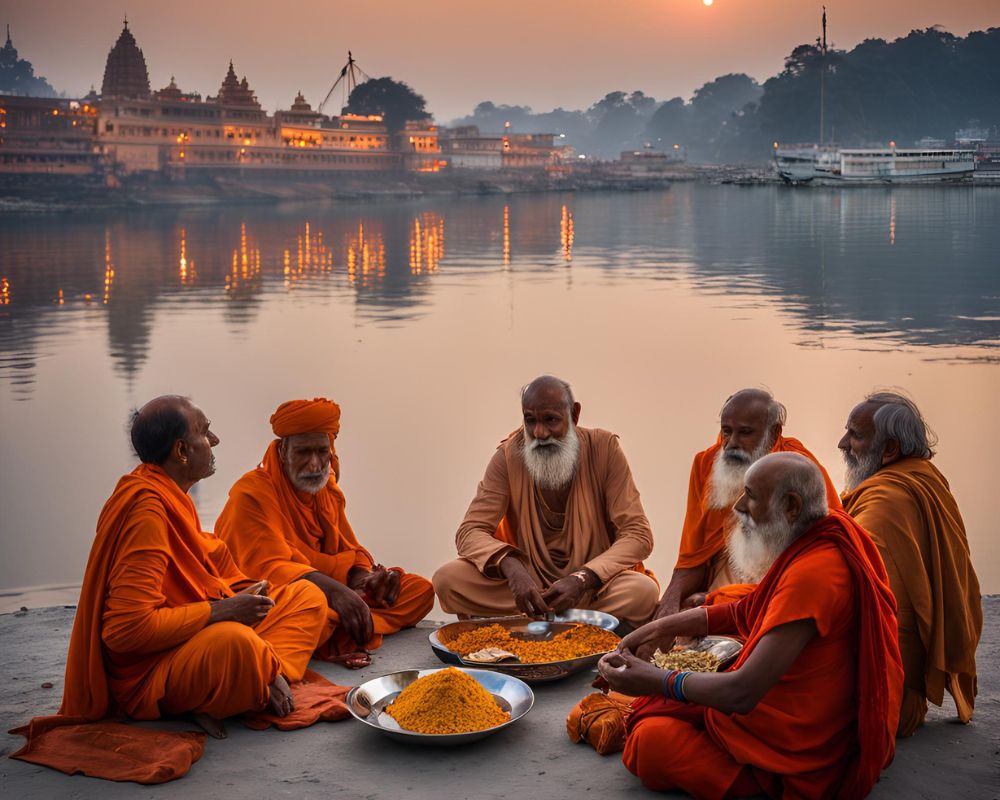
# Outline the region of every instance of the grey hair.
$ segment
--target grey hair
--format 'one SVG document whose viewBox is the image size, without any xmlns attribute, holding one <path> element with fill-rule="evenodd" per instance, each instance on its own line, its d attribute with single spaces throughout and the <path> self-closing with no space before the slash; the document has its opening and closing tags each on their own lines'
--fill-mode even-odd
<svg viewBox="0 0 1000 800">
<path fill-rule="evenodd" d="M 725 408 L 734 400 L 747 398 L 761 401 L 767 404 L 767 428 L 772 430 L 775 425 L 785 426 L 787 417 L 787 410 L 785 406 L 774 398 L 773 394 L 769 390 L 762 388 L 748 388 L 737 391 L 726 399 L 719 414 L 720 419 Z"/>
<path fill-rule="evenodd" d="M 520 393 L 520 398 L 523 404 L 523 397 L 529 389 L 537 383 L 553 383 L 559 386 L 563 391 L 566 397 L 567 405 L 567 413 L 571 415 L 576 401 L 571 387 L 569 383 L 553 375 L 543 375 L 536 378 L 521 388 Z"/>
<path fill-rule="evenodd" d="M 801 514 L 796 524 L 799 533 L 814 522 L 826 516 L 829 512 L 826 493 L 826 486 L 822 473 L 816 464 L 807 459 L 803 458 L 792 465 L 777 483 L 772 494 L 772 513 L 777 509 L 777 504 L 790 494 L 796 494 L 801 498 L 803 505 Z"/>
<path fill-rule="evenodd" d="M 878 390 L 866 396 L 865 401 L 879 405 L 873 416 L 875 435 L 874 445 L 881 450 L 889 439 L 895 440 L 898 444 L 901 456 L 931 459 L 935 454 L 933 448 L 937 443 L 936 435 L 926 422 L 914 401 L 900 391 L 886 390 Z"/>
</svg>

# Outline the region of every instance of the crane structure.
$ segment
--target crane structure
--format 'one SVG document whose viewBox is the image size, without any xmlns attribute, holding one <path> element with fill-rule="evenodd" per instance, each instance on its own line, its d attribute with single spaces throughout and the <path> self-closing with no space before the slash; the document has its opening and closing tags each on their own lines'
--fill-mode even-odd
<svg viewBox="0 0 1000 800">
<path fill-rule="evenodd" d="M 342 90 L 341 113 L 346 107 L 351 94 L 358 84 L 370 80 L 370 76 L 361 69 L 353 58 L 352 52 L 348 51 L 348 61 L 341 70 L 338 77 L 318 107 L 316 112 L 323 113 L 324 109 L 339 85 Z"/>
</svg>

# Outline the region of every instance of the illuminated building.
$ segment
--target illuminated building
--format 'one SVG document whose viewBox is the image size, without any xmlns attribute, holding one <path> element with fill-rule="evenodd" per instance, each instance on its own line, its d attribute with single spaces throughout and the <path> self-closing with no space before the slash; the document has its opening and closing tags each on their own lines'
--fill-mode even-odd
<svg viewBox="0 0 1000 800">
<path fill-rule="evenodd" d="M 198 175 L 272 175 L 278 177 L 322 176 L 334 172 L 357 173 L 400 171 L 437 172 L 451 164 L 463 168 L 495 169 L 556 168 L 567 149 L 553 145 L 552 134 L 514 134 L 508 129 L 502 137 L 479 137 L 478 128 L 439 138 L 439 128 L 429 122 L 407 122 L 402 130 L 391 136 L 381 117 L 344 114 L 329 117 L 321 112 L 325 101 L 314 111 L 300 91 L 289 109 L 270 115 L 261 106 L 246 76 L 239 77 L 231 61 L 215 97 L 183 91 L 172 77 L 167 87 L 151 92 L 146 60 L 126 21 L 107 57 L 100 98 L 93 94 L 79 101 L 0 96 L 0 173 L 49 173 L 92 177 L 112 186 L 128 176 L 162 176 L 175 181 Z"/>
</svg>

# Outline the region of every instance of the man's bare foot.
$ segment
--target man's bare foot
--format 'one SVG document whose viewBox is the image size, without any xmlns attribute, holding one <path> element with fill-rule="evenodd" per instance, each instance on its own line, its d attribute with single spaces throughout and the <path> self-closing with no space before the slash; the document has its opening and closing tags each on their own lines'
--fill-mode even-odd
<svg viewBox="0 0 1000 800">
<path fill-rule="evenodd" d="M 340 664 L 349 669 L 358 670 L 370 666 L 372 662 L 372 658 L 371 653 L 363 650 L 357 652 L 341 654 L 330 659 L 332 662 Z"/>
<path fill-rule="evenodd" d="M 294 702 L 291 689 L 284 676 L 278 675 L 269 687 L 270 694 L 269 707 L 274 715 L 280 717 L 284 717 L 294 711 Z"/>
<path fill-rule="evenodd" d="M 222 720 L 217 719 L 205 713 L 194 711 L 192 715 L 195 723 L 211 737 L 217 739 L 223 739 L 227 738 L 227 732 Z"/>
</svg>

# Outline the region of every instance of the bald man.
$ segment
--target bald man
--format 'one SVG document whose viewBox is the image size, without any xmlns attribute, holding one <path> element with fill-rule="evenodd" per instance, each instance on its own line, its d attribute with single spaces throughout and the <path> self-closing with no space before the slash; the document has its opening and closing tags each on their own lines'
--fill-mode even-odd
<svg viewBox="0 0 1000 800">
<path fill-rule="evenodd" d="M 267 707 L 280 717 L 290 713 L 294 705 L 288 681 L 301 680 L 326 620 L 324 593 L 312 584 L 300 583 L 270 592 L 238 569 L 224 543 L 202 529 L 189 490 L 216 470 L 213 449 L 220 443 L 203 411 L 186 398 L 166 395 L 149 402 L 133 416 L 130 439 L 142 463 L 121 479 L 101 513 L 84 580 L 70 644 L 61 714 L 95 720 L 121 715 L 144 720 L 190 712 L 213 736 L 225 736 L 221 718 Z"/>
<path fill-rule="evenodd" d="M 746 577 L 731 569 L 726 547 L 726 539 L 735 522 L 732 509 L 743 488 L 743 479 L 748 467 L 771 452 L 797 452 L 815 463 L 823 476 L 828 506 L 840 509 L 839 497 L 826 471 L 798 439 L 782 435 L 787 416 L 785 407 L 766 390 L 750 388 L 738 391 L 726 400 L 720 413 L 720 430 L 716 443 L 695 455 L 690 474 L 686 511 L 677 561 L 669 583 L 654 614 L 659 617 L 675 613 L 683 606 L 693 606 L 708 601 L 737 599 L 751 589 Z"/>
<path fill-rule="evenodd" d="M 851 411 L 840 445 L 847 467 L 843 507 L 872 537 L 884 561 L 898 606 L 899 642 L 905 668 L 905 690 L 897 735 L 910 737 L 924 721 L 928 701 L 941 706 L 945 689 L 953 696 L 960 721 L 969 722 L 973 715 L 977 686 L 976 652 L 983 624 L 980 589 L 958 504 L 945 477 L 933 464 L 935 438 L 913 400 L 898 391 L 873 392 Z"/>
<path fill-rule="evenodd" d="M 615 434 L 603 430 L 578 427 L 581 409 L 568 383 L 553 376 L 540 376 L 523 389 L 521 397 L 522 425 L 498 446 L 456 536 L 458 558 L 443 565 L 433 576 L 433 585 L 444 611 L 464 617 L 492 616 L 522 612 L 533 616 L 581 607 L 605 611 L 633 625 L 647 621 L 657 601 L 658 585 L 641 565 L 653 548 L 652 532 L 626 459 Z"/>
<path fill-rule="evenodd" d="M 781 453 L 762 457 L 745 472 L 745 489 L 734 506 L 739 522 L 727 544 L 731 561 L 759 585 L 739 601 L 691 609 L 655 620 L 624 638 L 617 651 L 604 657 L 598 668 L 614 690 L 635 697 L 628 723 L 623 762 L 650 790 L 680 790 L 698 797 L 862 798 L 892 759 L 902 677 L 893 601 L 885 569 L 868 535 L 844 511 L 827 509 L 824 475 L 814 463 L 799 454 Z M 703 636 L 709 634 L 739 635 L 746 643 L 734 666 L 722 673 L 663 672 L 647 660 L 656 647 L 668 652 L 677 636 Z"/>
</svg>

